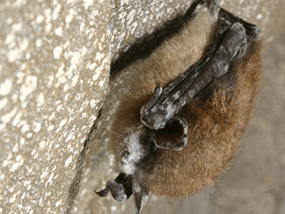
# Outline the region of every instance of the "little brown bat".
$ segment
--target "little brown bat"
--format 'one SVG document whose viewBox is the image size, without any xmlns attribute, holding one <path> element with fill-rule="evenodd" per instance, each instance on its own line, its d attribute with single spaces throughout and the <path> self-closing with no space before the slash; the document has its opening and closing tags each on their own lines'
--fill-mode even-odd
<svg viewBox="0 0 285 214">
<path fill-rule="evenodd" d="M 139 213 L 148 200 L 150 192 L 154 194 L 176 198 L 189 196 L 196 193 L 215 181 L 219 176 L 230 164 L 239 146 L 239 141 L 245 130 L 253 108 L 260 85 L 261 75 L 261 47 L 260 28 L 237 17 L 222 8 L 213 0 L 196 0 L 184 15 L 175 18 L 172 22 L 168 22 L 154 33 L 135 44 L 115 62 L 111 66 L 111 75 L 112 79 L 126 70 L 137 72 L 131 79 L 129 92 L 121 101 L 117 109 L 112 126 L 113 135 L 111 141 L 111 147 L 121 168 L 121 172 L 115 180 L 109 180 L 102 191 L 96 192 L 99 196 L 104 197 L 110 192 L 115 200 L 122 202 L 126 200 L 133 194 L 136 212 Z"/>
</svg>

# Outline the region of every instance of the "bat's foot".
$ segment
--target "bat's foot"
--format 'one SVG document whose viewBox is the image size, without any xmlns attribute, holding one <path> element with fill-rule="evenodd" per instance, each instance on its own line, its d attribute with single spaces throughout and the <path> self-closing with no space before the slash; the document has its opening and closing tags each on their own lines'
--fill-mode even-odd
<svg viewBox="0 0 285 214">
<path fill-rule="evenodd" d="M 133 194 L 134 203 L 135 205 L 136 213 L 139 214 L 146 203 L 149 197 L 149 191 L 147 187 L 140 181 L 139 176 L 136 172 L 134 175 L 128 175 L 122 172 L 117 176 L 118 177 L 114 180 L 109 180 L 106 185 L 106 188 L 98 192 L 94 190 L 94 191 L 97 195 L 101 197 L 106 197 L 110 191 L 112 196 L 116 201 L 120 202 L 124 202 L 125 201 Z"/>
<path fill-rule="evenodd" d="M 98 192 L 94 190 L 94 191 L 97 195 L 101 197 L 106 197 L 110 191 L 112 196 L 116 201 L 121 202 L 123 202 L 127 200 L 132 194 L 132 177 L 131 175 L 127 175 L 124 173 L 120 173 L 116 179 L 114 180 L 109 180 L 106 185 L 106 188 Z"/>
</svg>

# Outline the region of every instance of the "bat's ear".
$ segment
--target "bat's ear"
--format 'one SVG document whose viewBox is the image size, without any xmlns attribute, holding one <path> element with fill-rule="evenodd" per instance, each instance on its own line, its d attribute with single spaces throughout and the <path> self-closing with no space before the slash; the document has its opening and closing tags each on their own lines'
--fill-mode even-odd
<svg viewBox="0 0 285 214">
<path fill-rule="evenodd" d="M 141 182 L 140 181 L 135 175 L 132 181 L 133 197 L 133 198 L 135 206 L 136 212 L 138 214 L 139 214 L 146 203 L 148 199 L 150 194 L 148 188 Z"/>
<path fill-rule="evenodd" d="M 186 119 L 181 116 L 175 116 L 174 118 L 169 121 L 163 129 L 160 129 L 155 132 L 155 140 L 154 140 L 157 147 L 163 149 L 170 149 L 179 150 L 183 149 L 187 142 L 188 123 L 187 123 Z"/>
</svg>

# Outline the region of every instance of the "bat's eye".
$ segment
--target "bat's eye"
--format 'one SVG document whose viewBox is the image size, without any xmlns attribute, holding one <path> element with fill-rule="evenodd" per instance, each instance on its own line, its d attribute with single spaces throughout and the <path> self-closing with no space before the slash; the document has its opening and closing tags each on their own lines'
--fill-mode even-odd
<svg viewBox="0 0 285 214">
<path fill-rule="evenodd" d="M 155 132 L 155 143 L 158 148 L 165 149 L 170 149 L 179 150 L 183 149 L 186 144 L 187 140 L 188 125 L 187 122 L 179 117 L 176 117 L 169 121 L 163 129 L 160 129 Z"/>
</svg>

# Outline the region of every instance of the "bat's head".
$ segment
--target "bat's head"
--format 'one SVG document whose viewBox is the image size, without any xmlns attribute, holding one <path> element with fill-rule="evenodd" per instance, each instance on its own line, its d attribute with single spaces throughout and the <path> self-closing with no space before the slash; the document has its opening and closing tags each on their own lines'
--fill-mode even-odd
<svg viewBox="0 0 285 214">
<path fill-rule="evenodd" d="M 114 199 L 120 202 L 125 201 L 133 194 L 136 211 L 139 213 L 149 197 L 149 187 L 148 185 L 153 176 L 153 170 L 159 159 L 160 150 L 169 150 L 169 149 L 178 151 L 183 149 L 187 141 L 187 137 L 188 125 L 186 121 L 177 116 L 170 120 L 163 129 L 155 130 L 150 129 L 143 125 L 135 126 L 129 129 L 126 135 L 122 137 L 121 145 L 123 145 L 120 153 L 121 165 L 122 170 L 115 180 L 109 180 L 106 185 L 105 189 L 99 192 L 96 192 L 99 196 L 104 197 L 110 192 Z"/>
</svg>

